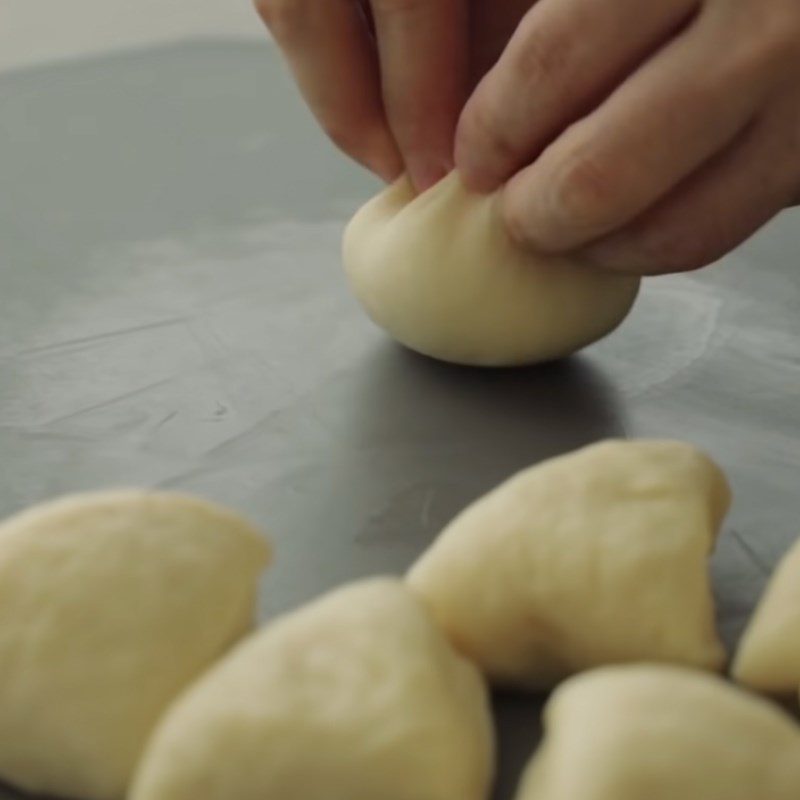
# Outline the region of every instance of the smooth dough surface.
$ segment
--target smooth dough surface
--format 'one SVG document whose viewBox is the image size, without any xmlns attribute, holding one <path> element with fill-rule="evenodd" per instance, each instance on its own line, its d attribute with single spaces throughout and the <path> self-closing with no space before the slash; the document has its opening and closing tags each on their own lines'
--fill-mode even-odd
<svg viewBox="0 0 800 800">
<path fill-rule="evenodd" d="M 715 631 L 713 600 L 706 563 L 730 499 L 725 477 L 710 459 L 686 443 L 663 441 L 621 441 L 611 440 L 548 461 L 520 473 L 466 509 L 446 529 L 409 572 L 408 583 L 422 597 L 451 641 L 497 682 L 536 689 L 549 687 L 572 673 L 606 664 L 641 660 L 675 662 L 710 669 L 721 668 L 725 653 Z"/>
<path fill-rule="evenodd" d="M 270 624 L 239 647 L 178 700 L 155 735 L 135 782 L 132 800 L 307 800 L 485 800 L 493 770 L 493 738 L 486 686 L 478 671 L 446 642 L 416 598 L 398 580 L 378 578 L 343 587 Z"/>
<path fill-rule="evenodd" d="M 733 676 L 739 682 L 759 691 L 782 693 L 796 692 L 800 686 L 800 541 L 793 546 L 780 563 L 770 581 L 743 636 L 733 666 Z"/>
<path fill-rule="evenodd" d="M 717 677 L 680 668 L 660 666 L 629 666 L 603 669 L 574 678 L 558 688 L 544 711 L 545 739 L 523 777 L 516 800 L 764 800 L 797 800 L 800 796 L 800 728 L 790 717 L 767 701 L 736 689 Z"/>
<path fill-rule="evenodd" d="M 372 319 L 404 346 L 440 360 L 478 366 L 510 366 L 536 363 L 564 357 L 605 336 L 622 322 L 634 302 L 639 286 L 639 278 L 603 272 L 571 260 L 534 254 L 513 243 L 500 220 L 495 197 L 466 193 L 456 172 L 418 197 L 403 178 L 366 204 L 352 219 L 344 235 L 343 260 L 353 291 Z"/>
<path fill-rule="evenodd" d="M 253 625 L 257 578 L 269 559 L 269 545 L 253 528 L 234 514 L 201 500 L 176 494 L 129 491 L 77 495 L 34 507 L 0 525 L 0 778 L 28 791 L 89 800 L 120 800 L 147 739 L 161 714 L 179 692 Z"/>
</svg>

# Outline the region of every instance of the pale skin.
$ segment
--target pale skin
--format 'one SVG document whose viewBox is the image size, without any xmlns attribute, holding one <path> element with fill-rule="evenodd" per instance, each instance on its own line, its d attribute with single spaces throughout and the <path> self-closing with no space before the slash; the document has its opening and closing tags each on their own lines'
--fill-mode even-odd
<svg viewBox="0 0 800 800">
<path fill-rule="evenodd" d="M 455 166 L 468 188 L 481 192 L 500 191 L 501 208 L 510 234 L 527 246 L 549 253 L 573 253 L 599 267 L 651 274 L 697 269 L 722 257 L 800 197 L 800 0 L 539 0 L 531 7 L 531 0 L 257 0 L 255 4 L 287 58 L 303 94 L 323 128 L 342 150 L 388 181 L 407 171 L 419 192 L 425 190 Z"/>
</svg>

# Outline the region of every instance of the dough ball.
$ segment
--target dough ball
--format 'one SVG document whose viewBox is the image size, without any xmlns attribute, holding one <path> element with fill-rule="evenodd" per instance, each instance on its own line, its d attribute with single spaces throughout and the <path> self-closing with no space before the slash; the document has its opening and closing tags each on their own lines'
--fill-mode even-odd
<svg viewBox="0 0 800 800">
<path fill-rule="evenodd" d="M 396 579 L 373 579 L 344 587 L 276 621 L 245 642 L 177 701 L 154 737 L 135 782 L 131 800 L 311 800 L 485 800 L 493 768 L 493 739 L 486 687 L 477 670 L 450 647 L 415 598 Z"/>
<path fill-rule="evenodd" d="M 172 494 L 125 491 L 71 496 L 27 510 L 0 525 L 0 778 L 28 791 L 91 800 L 116 800 L 122 798 L 147 739 L 166 706 L 195 677 L 252 627 L 258 575 L 269 559 L 269 547 L 254 529 L 232 513 L 197 499 Z"/>
<path fill-rule="evenodd" d="M 570 680 L 557 690 L 545 709 L 545 740 L 524 775 L 516 800 L 768 800 L 797 800 L 800 796 L 800 729 L 790 717 L 764 700 L 743 693 L 716 677 L 682 668 L 658 666 L 629 666 L 602 669 Z"/>
<path fill-rule="evenodd" d="M 725 655 L 715 631 L 713 601 L 706 562 L 729 502 L 729 491 L 723 475 L 709 459 L 687 444 L 662 441 L 607 441 L 543 463 L 517 475 L 468 508 L 449 525 L 408 574 L 409 585 L 422 597 L 451 641 L 497 682 L 535 689 L 548 688 L 570 674 L 604 664 L 643 660 L 674 662 L 711 669 L 721 668 Z"/>
<path fill-rule="evenodd" d="M 761 691 L 782 693 L 795 692 L 800 686 L 800 541 L 787 554 L 777 568 L 745 632 L 737 653 L 733 668 L 733 675 L 738 682 Z"/>
<path fill-rule="evenodd" d="M 510 366 L 536 363 L 564 357 L 605 336 L 620 324 L 634 303 L 640 279 L 606 272 L 567 259 L 533 254 L 511 242 L 499 217 L 495 197 L 467 194 L 455 172 L 418 197 L 404 178 L 363 206 L 344 232 L 343 259 L 354 293 L 373 320 L 406 347 L 441 360 L 476 366 Z"/>
</svg>

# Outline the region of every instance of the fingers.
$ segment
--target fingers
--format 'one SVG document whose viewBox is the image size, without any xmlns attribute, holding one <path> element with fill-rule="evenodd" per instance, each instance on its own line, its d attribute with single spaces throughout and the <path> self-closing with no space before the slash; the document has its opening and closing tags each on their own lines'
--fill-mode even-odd
<svg viewBox="0 0 800 800">
<path fill-rule="evenodd" d="M 468 64 L 468 29 L 467 6 L 464 0 L 373 0 L 372 9 L 378 44 L 384 101 L 390 127 L 402 153 L 407 171 L 416 189 L 422 191 L 435 183 L 453 168 L 453 141 L 456 122 L 465 98 Z"/>
<path fill-rule="evenodd" d="M 468 22 L 466 0 L 372 0 L 370 5 L 364 0 L 256 0 L 257 8 L 287 58 L 301 90 L 321 126 L 341 149 L 388 181 L 393 179 L 405 168 L 418 191 L 425 190 L 453 168 L 453 135 L 466 90 L 468 59 Z"/>
<path fill-rule="evenodd" d="M 371 5 L 369 0 L 357 0 L 359 11 L 363 18 L 369 32 L 370 37 L 374 42 L 375 36 L 375 28 Z"/>
<path fill-rule="evenodd" d="M 591 245 L 579 254 L 581 258 L 602 267 L 641 274 L 655 274 L 692 270 L 712 263 L 743 242 L 783 208 L 792 204 L 800 184 L 800 91 L 752 125 L 724 152 L 707 164 L 641 217 L 622 230 Z"/>
<path fill-rule="evenodd" d="M 471 91 L 496 63 L 508 44 L 521 21 L 534 4 L 535 0 L 503 0 L 499 2 L 476 2 L 470 2 L 469 36 L 470 46 L 470 74 L 468 87 Z"/>
<path fill-rule="evenodd" d="M 377 55 L 363 14 L 354 0 L 256 0 L 256 7 L 282 50 L 313 113 L 333 141 L 350 156 L 388 181 L 394 179 L 402 170 L 402 161 L 385 116 L 382 101 Z"/>
<path fill-rule="evenodd" d="M 647 4 L 637 0 L 540 0 L 523 19 L 495 67 L 488 73 L 466 105 L 457 129 L 456 162 L 466 184 L 477 190 L 492 191 L 542 151 L 543 147 L 570 123 L 589 111 L 649 52 L 668 39 L 697 7 L 697 0 L 672 0 Z"/>
<path fill-rule="evenodd" d="M 725 146 L 752 120 L 764 100 L 770 84 L 770 65 L 761 61 L 757 50 L 741 52 L 732 44 L 730 31 L 715 18 L 708 20 L 702 14 L 686 33 L 669 44 L 628 79 L 597 110 L 568 129 L 534 163 L 511 179 L 504 191 L 503 206 L 507 224 L 514 237 L 546 252 L 562 252 L 574 249 L 619 228 L 638 216 Z"/>
</svg>

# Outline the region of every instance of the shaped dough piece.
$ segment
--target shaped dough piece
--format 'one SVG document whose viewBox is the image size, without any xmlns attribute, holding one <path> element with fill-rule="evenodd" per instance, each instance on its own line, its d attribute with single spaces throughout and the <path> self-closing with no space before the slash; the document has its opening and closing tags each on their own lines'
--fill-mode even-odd
<svg viewBox="0 0 800 800">
<path fill-rule="evenodd" d="M 544 711 L 545 740 L 523 777 L 516 800 L 734 800 L 797 800 L 800 796 L 800 729 L 790 717 L 768 702 L 740 691 L 716 677 L 674 667 L 634 666 L 602 669 L 570 680 L 557 689 Z"/>
<path fill-rule="evenodd" d="M 269 557 L 269 547 L 256 531 L 234 514 L 198 499 L 172 494 L 125 491 L 72 496 L 39 506 L 8 519 L 0 528 L 0 778 L 32 792 L 94 800 L 115 800 L 122 797 L 145 743 L 163 710 L 186 685 L 252 627 L 257 578 Z"/>
<path fill-rule="evenodd" d="M 455 172 L 418 197 L 404 178 L 367 203 L 354 217 L 344 234 L 343 259 L 354 293 L 373 320 L 406 347 L 441 360 L 477 366 L 513 366 L 547 361 L 566 356 L 607 335 L 622 322 L 633 304 L 639 285 L 639 278 L 605 272 L 571 260 L 534 254 L 513 243 L 499 218 L 495 197 L 467 194 Z"/>
<path fill-rule="evenodd" d="M 742 638 L 733 667 L 733 676 L 740 683 L 760 691 L 782 693 L 795 692 L 800 686 L 800 542 L 797 542 L 779 564 Z"/>
<path fill-rule="evenodd" d="M 398 580 L 374 579 L 344 587 L 276 621 L 248 640 L 178 700 L 154 737 L 134 785 L 133 800 L 309 800 L 485 800 L 492 771 L 493 743 L 486 687 L 477 670 L 450 647 L 417 601 Z"/>
<path fill-rule="evenodd" d="M 724 475 L 708 458 L 687 444 L 663 441 L 607 441 L 543 463 L 517 475 L 468 508 L 451 523 L 408 574 L 409 585 L 420 594 L 451 641 L 497 682 L 535 689 L 548 688 L 570 674 L 604 664 L 642 660 L 674 662 L 711 669 L 721 668 L 725 654 L 715 632 L 713 599 L 707 572 L 707 559 L 730 500 Z"/>
</svg>

